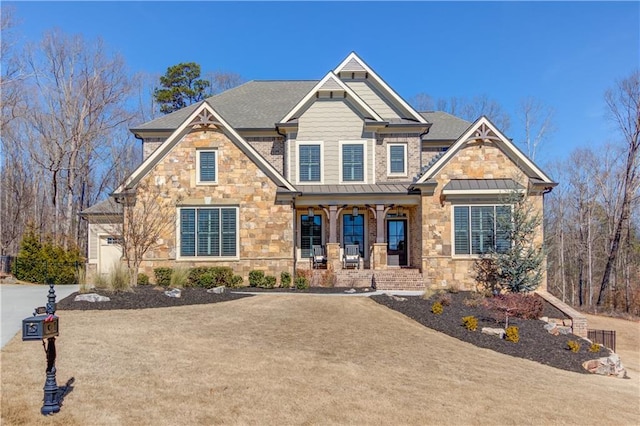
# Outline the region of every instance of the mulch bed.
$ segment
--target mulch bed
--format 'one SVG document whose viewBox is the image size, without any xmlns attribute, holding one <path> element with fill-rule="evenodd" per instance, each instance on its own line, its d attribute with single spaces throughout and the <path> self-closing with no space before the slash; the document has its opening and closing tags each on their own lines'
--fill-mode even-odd
<svg viewBox="0 0 640 426">
<path fill-rule="evenodd" d="M 110 302 L 100 302 L 74 301 L 77 292 L 70 295 L 57 303 L 57 309 L 64 310 L 104 310 L 127 309 L 140 309 L 166 307 L 214 303 L 235 300 L 246 297 L 250 297 L 252 295 L 236 294 L 228 292 L 220 294 L 207 293 L 206 289 L 202 288 L 186 288 L 182 290 L 180 298 L 169 297 L 164 294 L 165 288 L 141 285 L 136 287 L 131 291 L 113 292 L 106 290 L 94 290 L 90 291 L 110 298 Z"/>
<path fill-rule="evenodd" d="M 573 334 L 554 336 L 550 334 L 543 328 L 544 321 L 510 318 L 509 323 L 518 327 L 520 339 L 518 344 L 480 333 L 481 327 L 504 328 L 504 322 L 497 322 L 486 308 L 482 306 L 471 307 L 464 304 L 464 300 L 471 296 L 470 292 L 451 293 L 451 305 L 445 306 L 443 314 L 435 315 L 430 311 L 434 300 L 415 296 L 396 298 L 385 295 L 370 296 L 374 301 L 407 316 L 425 326 L 471 344 L 505 354 L 531 360 L 564 370 L 589 374 L 582 366 L 582 362 L 609 355 L 605 349 L 598 353 L 590 353 L 588 342 Z M 150 286 L 139 286 L 128 292 L 112 292 L 105 290 L 98 290 L 94 292 L 111 298 L 110 302 L 77 302 L 73 300 L 78 293 L 74 293 L 58 302 L 57 308 L 61 310 L 95 310 L 140 309 L 214 303 L 234 300 L 252 296 L 248 292 L 308 294 L 344 294 L 349 288 L 312 287 L 304 290 L 290 289 L 268 289 L 244 287 L 239 289 L 228 289 L 222 294 L 207 293 L 205 288 L 183 288 L 180 298 L 170 298 L 163 293 L 167 289 Z M 478 320 L 478 330 L 468 331 L 462 324 L 461 317 L 474 315 Z M 563 318 L 563 314 L 546 302 L 543 315 L 555 318 Z M 575 340 L 581 343 L 580 352 L 574 353 L 567 349 L 568 340 Z M 358 288 L 356 293 L 366 293 L 372 290 Z"/>
<path fill-rule="evenodd" d="M 520 341 L 516 343 L 481 333 L 482 327 L 500 328 L 504 326 L 504 320 L 497 322 L 488 310 L 482 306 L 472 307 L 464 305 L 464 300 L 470 297 L 471 292 L 461 292 L 451 295 L 451 304 L 444 307 L 443 313 L 438 315 L 431 313 L 431 307 L 435 298 L 425 300 L 421 297 L 413 297 L 395 298 L 385 295 L 372 296 L 373 300 L 405 315 L 425 326 L 479 347 L 490 349 L 504 354 L 527 359 L 561 369 L 590 375 L 581 365 L 585 361 L 607 356 L 609 352 L 604 349 L 597 353 L 589 352 L 590 343 L 572 334 L 555 336 L 548 333 L 543 327 L 545 323 L 540 320 L 528 320 L 510 317 L 508 324 L 518 326 Z M 478 327 L 476 331 L 469 331 L 462 324 L 462 317 L 474 315 L 478 320 Z M 546 303 L 543 315 L 558 318 L 563 318 L 555 308 Z M 569 340 L 578 341 L 581 345 L 580 351 L 573 353 L 566 347 Z"/>
</svg>

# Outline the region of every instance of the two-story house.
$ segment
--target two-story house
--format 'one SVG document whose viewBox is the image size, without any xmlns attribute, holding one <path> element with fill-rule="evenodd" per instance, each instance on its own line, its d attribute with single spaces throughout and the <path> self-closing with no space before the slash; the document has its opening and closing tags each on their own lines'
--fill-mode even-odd
<svg viewBox="0 0 640 426">
<path fill-rule="evenodd" d="M 113 194 L 114 199 L 122 199 L 124 194 L 134 198 L 144 188 L 158 190 L 157 203 L 174 211 L 173 223 L 154 249 L 147 253 L 141 269 L 151 276 L 153 267 L 225 265 L 246 278 L 254 268 L 279 277 L 280 272 L 312 267 L 309 260 L 314 246 L 323 246 L 329 267 L 343 280 L 392 288 L 453 285 L 473 286 L 473 260 L 501 242 L 496 218 L 505 213 L 504 194 L 511 191 L 525 192 L 541 213 L 544 193 L 556 184 L 484 116 L 471 123 L 443 112 L 417 112 L 354 52 L 319 81 L 252 81 L 175 112 L 130 129 L 143 143 L 144 161 Z M 118 255 L 117 223 L 122 221 L 122 207 L 111 199 L 83 211 L 90 224 L 88 264 L 89 273 L 105 273 Z M 342 273 L 344 246 L 357 245 L 362 269 Z M 535 239 L 542 242 L 542 228 Z"/>
</svg>

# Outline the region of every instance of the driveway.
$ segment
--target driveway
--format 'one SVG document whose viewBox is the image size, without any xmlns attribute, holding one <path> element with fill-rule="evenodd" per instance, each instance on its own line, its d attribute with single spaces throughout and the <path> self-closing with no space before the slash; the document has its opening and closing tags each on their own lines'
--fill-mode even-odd
<svg viewBox="0 0 640 426">
<path fill-rule="evenodd" d="M 1 325 L 1 340 L 0 349 L 13 338 L 15 334 L 21 331 L 21 325 L 23 319 L 32 315 L 36 307 L 46 306 L 49 288 L 47 285 L 40 285 L 2 284 L 0 287 Z M 79 290 L 79 285 L 55 285 L 56 299 L 58 301 Z"/>
</svg>

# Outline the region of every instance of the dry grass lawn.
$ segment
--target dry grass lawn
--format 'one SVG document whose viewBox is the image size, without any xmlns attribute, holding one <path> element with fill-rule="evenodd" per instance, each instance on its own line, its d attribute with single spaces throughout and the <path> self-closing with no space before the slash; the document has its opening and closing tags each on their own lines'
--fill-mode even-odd
<svg viewBox="0 0 640 426">
<path fill-rule="evenodd" d="M 309 424 L 492 424 L 598 424 L 632 425 L 640 423 L 640 375 L 633 370 L 631 381 L 573 373 L 478 348 L 433 331 L 366 298 L 266 295 L 231 302 L 140 311 L 59 311 L 61 336 L 58 340 L 58 381 L 60 385 L 73 376 L 76 382 L 60 413 L 44 419 L 39 413 L 44 379 L 44 354 L 40 344 L 12 340 L 2 351 L 2 424 L 116 425 Z M 638 342 L 628 349 L 621 334 L 618 341 L 629 354 L 638 354 Z M 637 323 L 629 323 L 631 332 L 638 331 Z"/>
</svg>

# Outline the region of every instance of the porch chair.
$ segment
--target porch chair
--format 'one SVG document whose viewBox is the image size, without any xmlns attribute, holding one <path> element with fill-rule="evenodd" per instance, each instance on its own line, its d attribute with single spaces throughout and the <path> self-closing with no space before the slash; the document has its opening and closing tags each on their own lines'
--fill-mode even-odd
<svg viewBox="0 0 640 426">
<path fill-rule="evenodd" d="M 323 264 L 326 268 L 327 260 L 325 251 L 324 246 L 318 245 L 314 245 L 312 248 L 312 254 L 311 258 L 313 267 L 313 269 L 318 269 Z"/>
<path fill-rule="evenodd" d="M 344 249 L 343 260 L 343 268 L 354 267 L 359 268 L 360 264 L 360 260 L 359 245 L 345 245 Z"/>
</svg>

